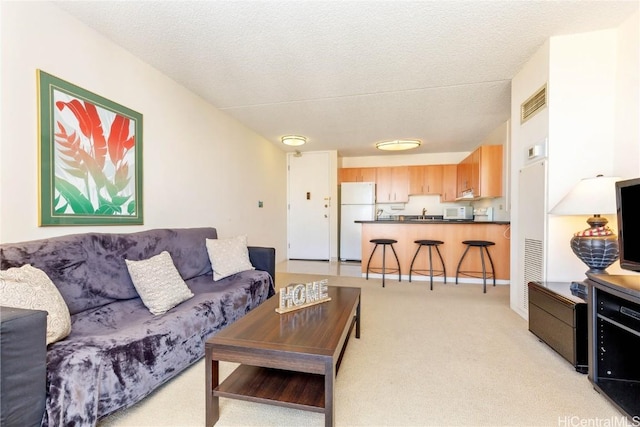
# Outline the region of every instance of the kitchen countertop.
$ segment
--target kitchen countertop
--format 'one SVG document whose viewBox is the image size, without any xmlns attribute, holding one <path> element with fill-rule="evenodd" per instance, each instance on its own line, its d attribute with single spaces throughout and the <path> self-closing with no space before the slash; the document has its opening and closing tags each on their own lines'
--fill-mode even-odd
<svg viewBox="0 0 640 427">
<path fill-rule="evenodd" d="M 407 224 L 411 225 L 422 224 L 502 224 L 510 224 L 510 221 L 484 221 L 462 220 L 429 219 L 407 219 L 403 220 L 393 219 L 382 219 L 380 220 L 358 220 L 354 221 L 355 223 L 378 224 Z"/>
</svg>

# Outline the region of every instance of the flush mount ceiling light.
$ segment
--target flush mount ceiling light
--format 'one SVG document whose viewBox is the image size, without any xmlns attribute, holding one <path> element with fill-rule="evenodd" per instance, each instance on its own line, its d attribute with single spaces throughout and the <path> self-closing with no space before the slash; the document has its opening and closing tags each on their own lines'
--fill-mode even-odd
<svg viewBox="0 0 640 427">
<path fill-rule="evenodd" d="M 306 138 L 302 136 L 292 135 L 286 135 L 281 138 L 282 143 L 286 145 L 293 146 L 298 146 L 302 145 L 306 143 Z"/>
<path fill-rule="evenodd" d="M 381 150 L 390 151 L 399 151 L 413 149 L 418 147 L 421 145 L 421 141 L 416 139 L 406 139 L 404 140 L 400 140 L 384 141 L 376 143 L 376 148 Z"/>
</svg>

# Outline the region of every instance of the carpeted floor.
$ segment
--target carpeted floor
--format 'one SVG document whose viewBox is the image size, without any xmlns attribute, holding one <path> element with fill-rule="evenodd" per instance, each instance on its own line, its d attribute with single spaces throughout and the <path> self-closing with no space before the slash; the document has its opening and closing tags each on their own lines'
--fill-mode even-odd
<svg viewBox="0 0 640 427">
<path fill-rule="evenodd" d="M 586 375 L 577 373 L 571 365 L 528 331 L 527 322 L 509 308 L 509 286 L 489 287 L 484 295 L 480 285 L 435 283 L 433 292 L 425 282 L 399 282 L 390 279 L 382 289 L 379 279 L 367 280 L 351 277 L 277 273 L 276 282 L 281 285 L 328 278 L 330 285 L 361 287 L 362 291 L 362 322 L 361 339 L 351 337 L 336 382 L 336 426 L 546 426 L 621 425 L 622 415 L 593 389 Z M 205 414 L 204 395 L 204 364 L 202 360 L 134 407 L 114 414 L 101 421 L 99 427 L 185 426 L 203 426 Z M 215 426 L 324 426 L 324 415 L 286 408 L 221 398 L 221 418 Z M 231 363 L 221 363 L 221 378 L 227 375 L 235 368 Z"/>
</svg>

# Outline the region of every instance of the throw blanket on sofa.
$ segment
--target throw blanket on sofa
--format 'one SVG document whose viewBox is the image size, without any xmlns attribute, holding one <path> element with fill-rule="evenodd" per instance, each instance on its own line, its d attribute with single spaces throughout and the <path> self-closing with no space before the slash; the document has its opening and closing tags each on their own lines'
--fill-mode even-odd
<svg viewBox="0 0 640 427">
<path fill-rule="evenodd" d="M 46 426 L 94 426 L 98 419 L 135 403 L 202 357 L 204 353 L 204 342 L 226 325 L 238 319 L 274 294 L 273 280 L 268 272 L 257 270 L 244 271 L 215 282 L 204 240 L 218 237 L 214 228 L 193 229 L 151 230 L 137 233 L 121 234 L 87 233 L 8 245 L 0 245 L 1 269 L 16 267 L 28 263 L 45 271 L 59 290 L 71 312 L 72 328 L 68 337 L 49 346 L 47 352 L 47 402 L 42 424 Z M 163 251 L 169 251 L 175 265 L 194 296 L 160 316 L 152 315 L 138 296 L 123 261 L 147 259 Z"/>
</svg>

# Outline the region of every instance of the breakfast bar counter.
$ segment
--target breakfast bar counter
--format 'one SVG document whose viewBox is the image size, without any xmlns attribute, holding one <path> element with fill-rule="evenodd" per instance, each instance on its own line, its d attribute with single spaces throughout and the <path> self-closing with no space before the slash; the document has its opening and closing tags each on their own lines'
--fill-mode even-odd
<svg viewBox="0 0 640 427">
<path fill-rule="evenodd" d="M 468 240 L 488 240 L 496 243 L 488 248 L 493 260 L 497 283 L 508 284 L 510 277 L 510 221 L 500 221 L 477 222 L 471 221 L 428 219 L 430 220 L 394 220 L 354 221 L 362 225 L 362 273 L 366 272 L 367 261 L 374 247 L 370 240 L 376 238 L 394 239 L 399 242 L 393 245 L 399 258 L 403 281 L 408 278 L 410 265 L 418 245 L 414 242 L 421 239 L 440 240 L 444 242 L 439 248 L 445 263 L 447 274 L 447 282 L 454 283 L 457 265 L 466 247 L 461 241 Z M 482 271 L 480 256 L 473 247 L 467 255 L 461 267 L 462 271 Z M 414 269 L 428 269 L 428 252 L 423 249 L 414 264 Z M 460 276 L 459 283 L 482 283 L 481 279 Z M 370 265 L 381 265 L 382 251 L 378 249 Z M 433 253 L 434 269 L 440 269 L 437 255 Z M 428 280 L 428 277 L 412 275 L 412 280 Z M 487 270 L 490 271 L 489 263 L 486 259 Z"/>
</svg>

